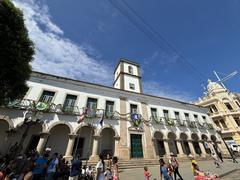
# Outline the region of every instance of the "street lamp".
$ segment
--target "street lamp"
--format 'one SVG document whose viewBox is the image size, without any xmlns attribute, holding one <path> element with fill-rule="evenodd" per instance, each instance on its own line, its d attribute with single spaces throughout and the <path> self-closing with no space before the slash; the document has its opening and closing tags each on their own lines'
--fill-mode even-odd
<svg viewBox="0 0 240 180">
<path fill-rule="evenodd" d="M 225 145 L 226 146 L 229 153 L 233 161 L 233 163 L 238 163 L 234 157 L 231 151 L 225 141 L 223 137 L 222 136 L 222 131 L 218 126 L 216 129 L 217 132 L 220 136 Z"/>
</svg>

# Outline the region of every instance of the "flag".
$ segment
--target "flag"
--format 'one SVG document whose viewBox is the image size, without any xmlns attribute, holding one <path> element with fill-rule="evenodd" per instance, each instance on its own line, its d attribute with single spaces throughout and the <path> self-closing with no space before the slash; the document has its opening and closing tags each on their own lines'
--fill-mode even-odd
<svg viewBox="0 0 240 180">
<path fill-rule="evenodd" d="M 102 113 L 101 117 L 100 122 L 99 122 L 102 127 L 103 125 L 104 117 L 104 113 Z"/>
<path fill-rule="evenodd" d="M 79 125 L 83 120 L 84 120 L 85 116 L 84 112 L 83 114 L 81 114 L 77 122 L 78 122 Z"/>
</svg>

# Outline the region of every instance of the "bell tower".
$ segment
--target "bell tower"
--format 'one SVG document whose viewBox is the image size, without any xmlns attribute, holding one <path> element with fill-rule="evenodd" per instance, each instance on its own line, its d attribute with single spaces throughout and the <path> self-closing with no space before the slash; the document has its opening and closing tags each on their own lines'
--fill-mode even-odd
<svg viewBox="0 0 240 180">
<path fill-rule="evenodd" d="M 114 82 L 113 84 L 114 88 L 130 91 L 138 93 L 142 93 L 142 86 L 140 72 L 140 66 L 138 63 L 125 59 L 121 58 L 118 63 L 115 69 L 114 74 Z"/>
</svg>

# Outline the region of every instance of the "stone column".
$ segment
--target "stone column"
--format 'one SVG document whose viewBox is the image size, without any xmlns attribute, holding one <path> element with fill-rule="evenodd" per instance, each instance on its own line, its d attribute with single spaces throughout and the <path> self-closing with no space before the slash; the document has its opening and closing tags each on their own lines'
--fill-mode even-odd
<svg viewBox="0 0 240 180">
<path fill-rule="evenodd" d="M 64 156 L 67 160 L 72 159 L 73 156 L 72 156 L 74 144 L 75 140 L 77 136 L 77 134 L 69 134 L 69 139 L 66 151 L 65 156 Z"/>
<path fill-rule="evenodd" d="M 90 161 L 97 161 L 99 157 L 98 154 L 98 149 L 100 136 L 93 136 L 93 144 L 92 155 L 90 157 Z"/>
<path fill-rule="evenodd" d="M 115 142 L 113 143 L 115 143 L 114 150 L 114 156 L 118 156 L 118 145 L 120 138 L 121 137 L 114 137 Z"/>
<path fill-rule="evenodd" d="M 119 159 L 123 159 L 128 160 L 130 159 L 130 152 L 127 141 L 128 130 L 127 125 L 126 117 L 120 117 L 120 122 L 119 120 L 120 128 L 120 139 L 118 145 L 118 153 Z M 126 114 L 126 98 L 124 97 L 120 97 L 120 114 Z"/>
<path fill-rule="evenodd" d="M 201 156 L 205 158 L 207 153 L 206 152 L 205 148 L 202 141 L 199 141 L 199 146 L 201 150 Z"/>
<path fill-rule="evenodd" d="M 44 132 L 40 134 L 40 137 L 37 147 L 38 154 L 39 152 L 41 154 L 43 151 L 47 142 L 48 137 L 50 134 L 46 132 Z"/>
<path fill-rule="evenodd" d="M 169 145 L 167 140 L 164 140 L 164 144 L 166 155 L 165 153 L 165 157 L 169 158 L 170 156 L 170 152 Z"/>
<path fill-rule="evenodd" d="M 194 149 L 192 141 L 188 141 L 189 146 L 191 154 L 195 156 L 196 154 L 195 149 Z"/>
<path fill-rule="evenodd" d="M 145 154 L 144 158 L 148 159 L 152 159 L 156 157 L 156 154 L 154 152 L 154 145 L 152 139 L 150 127 L 147 124 L 143 123 L 145 139 L 146 140 L 145 143 L 144 150 Z M 149 118 L 147 108 L 147 104 L 144 102 L 141 103 L 142 109 L 142 115 L 143 119 L 148 120 Z"/>
<path fill-rule="evenodd" d="M 181 145 L 181 140 L 177 140 L 176 142 L 179 154 L 179 157 L 184 157 L 185 155 L 183 151 L 182 144 Z"/>
</svg>

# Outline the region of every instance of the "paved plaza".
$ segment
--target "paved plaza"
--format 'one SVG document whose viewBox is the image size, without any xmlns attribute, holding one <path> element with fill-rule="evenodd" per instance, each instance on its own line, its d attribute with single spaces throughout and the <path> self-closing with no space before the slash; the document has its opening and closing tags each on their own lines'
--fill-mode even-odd
<svg viewBox="0 0 240 180">
<path fill-rule="evenodd" d="M 230 173 L 222 178 L 222 180 L 239 180 L 240 178 L 240 170 L 236 170 L 238 171 L 235 171 L 231 173 Z"/>
<path fill-rule="evenodd" d="M 240 163 L 236 164 L 229 160 L 224 160 L 224 163 L 221 164 L 222 168 L 216 168 L 212 160 L 208 160 L 210 161 L 199 161 L 198 163 L 200 167 L 201 170 L 206 171 L 213 172 L 218 174 L 223 177 L 220 179 L 226 180 L 230 180 L 240 179 L 240 177 L 236 177 L 240 175 L 240 171 L 234 172 L 230 172 L 236 169 L 240 169 Z M 144 179 L 143 172 L 143 168 L 136 168 L 134 169 L 127 169 L 120 173 L 120 179 L 123 180 L 140 180 Z M 180 162 L 180 166 L 179 170 L 182 176 L 185 180 L 191 180 L 193 179 L 192 170 L 191 172 L 190 162 L 185 161 L 187 162 Z M 149 167 L 150 172 L 152 173 L 152 177 L 150 178 L 153 180 L 155 178 L 158 180 L 160 180 L 160 177 L 159 166 L 154 165 L 156 166 Z"/>
</svg>

